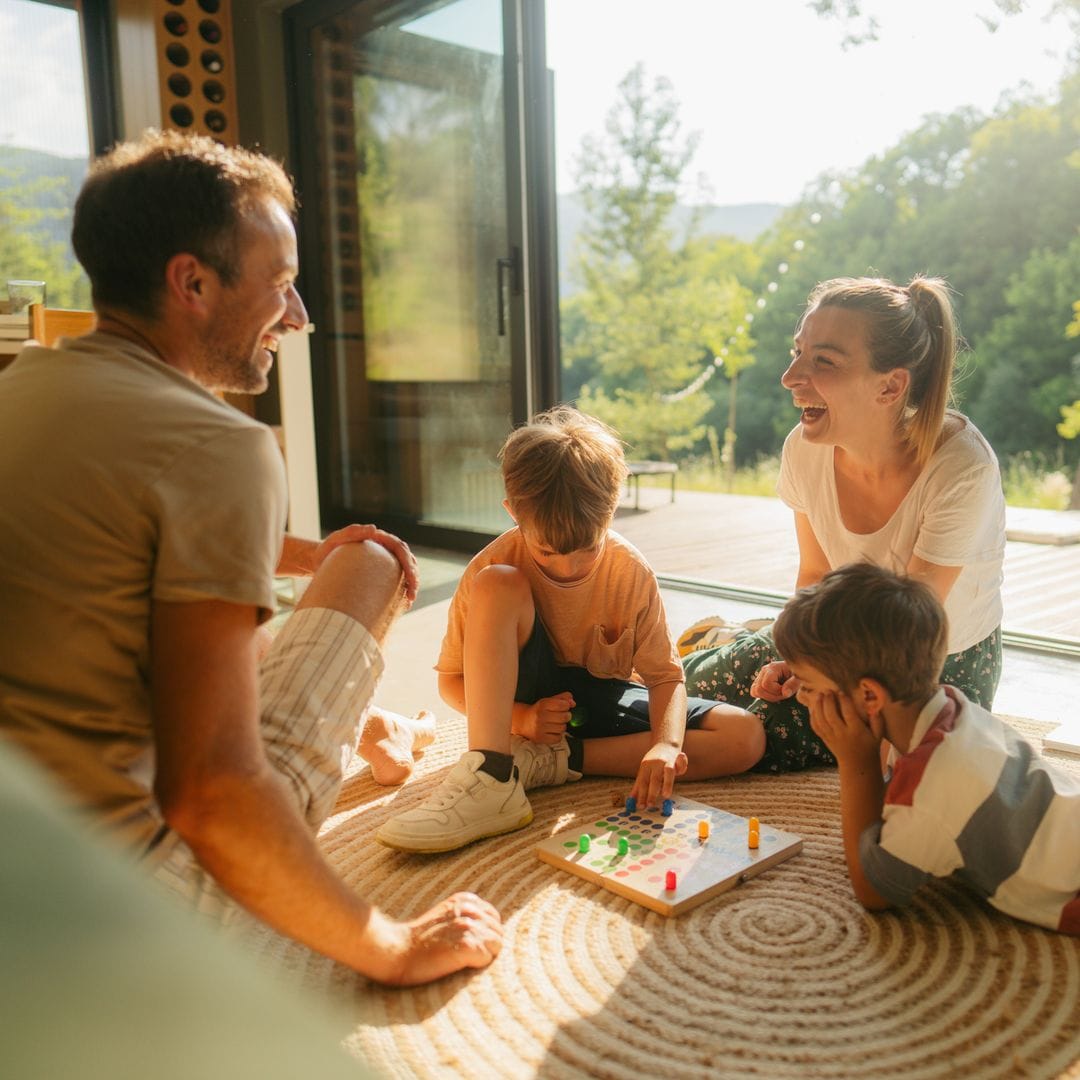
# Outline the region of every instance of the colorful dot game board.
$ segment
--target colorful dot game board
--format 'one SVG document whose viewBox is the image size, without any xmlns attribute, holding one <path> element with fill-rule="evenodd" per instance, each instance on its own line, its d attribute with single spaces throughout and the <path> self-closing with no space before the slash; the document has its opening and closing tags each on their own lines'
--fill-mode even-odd
<svg viewBox="0 0 1080 1080">
<path fill-rule="evenodd" d="M 760 823 L 758 848 L 748 847 L 749 820 L 690 799 L 676 798 L 669 817 L 659 810 L 618 809 L 601 818 L 580 821 L 541 842 L 536 849 L 540 859 L 668 917 L 686 911 L 797 854 L 802 848 L 802 839 Z M 701 821 L 708 822 L 708 836 L 700 839 Z M 675 889 L 668 889 L 670 871 L 675 873 Z M 619 854 L 620 840 L 625 840 L 626 854 Z"/>
</svg>

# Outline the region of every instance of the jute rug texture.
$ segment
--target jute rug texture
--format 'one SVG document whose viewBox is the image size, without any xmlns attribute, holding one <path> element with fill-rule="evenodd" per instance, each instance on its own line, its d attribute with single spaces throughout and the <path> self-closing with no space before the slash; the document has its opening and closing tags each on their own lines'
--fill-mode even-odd
<svg viewBox="0 0 1080 1080">
<path fill-rule="evenodd" d="M 499 907 L 507 929 L 502 953 L 490 967 L 409 991 L 382 989 L 327 959 L 261 929 L 254 936 L 255 951 L 310 990 L 346 1003 L 354 1026 L 341 1034 L 347 1048 L 377 1071 L 393 1077 L 546 1078 L 856 1078 L 870 1077 L 933 1078 L 1080 1077 L 1080 941 L 1009 920 L 956 887 L 944 884 L 925 889 L 911 910 L 867 915 L 854 899 L 846 877 L 839 824 L 839 789 L 835 769 L 775 777 L 753 776 L 679 785 L 680 794 L 797 834 L 805 841 L 800 855 L 683 915 L 668 919 L 539 861 L 533 848 L 543 836 L 605 816 L 629 782 L 594 779 L 529 793 L 536 821 L 524 830 L 446 855 L 423 857 L 394 852 L 373 841 L 374 830 L 389 816 L 420 802 L 465 747 L 464 721 L 441 718 L 439 736 L 408 783 L 399 789 L 380 788 L 357 759 L 320 839 L 334 867 L 363 895 L 400 918 L 418 913 L 455 890 L 474 890 Z M 1017 722 L 1023 733 L 1036 737 L 1046 728 Z M 1062 755 L 1057 759 L 1080 772 L 1080 760 Z"/>
</svg>

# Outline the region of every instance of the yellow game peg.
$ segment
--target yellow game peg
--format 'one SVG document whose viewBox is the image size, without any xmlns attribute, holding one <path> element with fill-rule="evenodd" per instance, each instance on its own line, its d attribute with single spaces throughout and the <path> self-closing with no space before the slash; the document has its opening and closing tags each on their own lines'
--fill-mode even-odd
<svg viewBox="0 0 1080 1080">
<path fill-rule="evenodd" d="M 698 838 L 703 841 L 708 838 L 710 829 L 709 821 L 706 818 L 698 821 Z"/>
<path fill-rule="evenodd" d="M 759 831 L 755 828 L 750 828 L 748 836 L 748 847 L 751 849 L 757 849 L 759 846 Z"/>
</svg>

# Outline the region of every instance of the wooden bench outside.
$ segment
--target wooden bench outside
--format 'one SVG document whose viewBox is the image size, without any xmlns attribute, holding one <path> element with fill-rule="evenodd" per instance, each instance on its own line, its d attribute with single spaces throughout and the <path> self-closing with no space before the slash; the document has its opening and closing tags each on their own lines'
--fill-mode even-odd
<svg viewBox="0 0 1080 1080">
<path fill-rule="evenodd" d="M 670 502 L 675 502 L 675 484 L 678 465 L 670 462 L 652 461 L 632 461 L 627 463 L 628 472 L 627 481 L 627 490 L 628 496 L 632 486 L 634 498 L 634 509 L 639 510 L 639 483 L 641 475 L 670 475 Z"/>
</svg>

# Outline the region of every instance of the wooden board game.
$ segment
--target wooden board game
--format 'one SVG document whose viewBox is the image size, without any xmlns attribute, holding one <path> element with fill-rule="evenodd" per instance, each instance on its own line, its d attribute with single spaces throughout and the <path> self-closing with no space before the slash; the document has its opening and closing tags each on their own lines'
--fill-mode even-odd
<svg viewBox="0 0 1080 1080">
<path fill-rule="evenodd" d="M 749 847 L 750 820 L 693 800 L 675 797 L 665 809 L 641 810 L 629 805 L 598 819 L 577 823 L 541 842 L 536 849 L 540 859 L 669 917 L 682 913 L 797 854 L 802 848 L 802 839 L 760 823 L 757 848 Z"/>
</svg>

